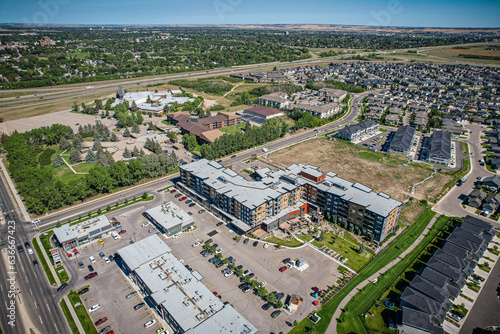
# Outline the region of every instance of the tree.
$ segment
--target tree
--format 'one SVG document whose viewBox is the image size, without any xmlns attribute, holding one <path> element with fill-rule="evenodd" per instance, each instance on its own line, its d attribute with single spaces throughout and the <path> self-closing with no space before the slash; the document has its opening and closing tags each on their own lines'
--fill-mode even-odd
<svg viewBox="0 0 500 334">
<path fill-rule="evenodd" d="M 249 282 L 250 281 L 250 277 L 247 275 L 245 276 L 244 276 L 242 280 L 244 281 L 242 282 Z"/>
<path fill-rule="evenodd" d="M 246 132 L 251 130 L 251 125 L 249 121 L 247 121 L 245 125 L 245 127 L 244 131 Z"/>
<path fill-rule="evenodd" d="M 374 234 L 371 233 L 369 236 L 370 243 L 371 242 L 373 242 L 374 238 Z"/>
<path fill-rule="evenodd" d="M 82 140 L 80 136 L 74 136 L 72 140 L 72 145 L 74 150 L 81 151 L 82 149 L 82 144 L 81 146 Z"/>
<path fill-rule="evenodd" d="M 89 150 L 85 158 L 85 161 L 88 163 L 95 163 L 97 160 L 97 155 L 91 150 Z"/>
<path fill-rule="evenodd" d="M 252 288 L 257 288 L 255 287 L 259 286 L 260 283 L 258 281 L 254 280 L 251 281 Z"/>
<path fill-rule="evenodd" d="M 111 136 L 110 137 L 110 141 L 113 142 L 118 142 L 118 138 L 115 132 L 112 132 Z"/>
<path fill-rule="evenodd" d="M 365 252 L 365 247 L 364 243 L 362 243 L 359 248 L 358 253 L 361 254 Z"/>
<path fill-rule="evenodd" d="M 278 300 L 276 304 L 276 308 L 278 308 L 278 309 L 283 307 L 283 302 L 282 304 L 281 300 Z"/>
<path fill-rule="evenodd" d="M 140 125 L 141 124 L 145 121 L 144 120 L 142 113 L 139 111 L 137 111 L 135 119 L 136 124 Z"/>
<path fill-rule="evenodd" d="M 93 102 L 95 102 L 95 108 L 98 112 L 101 108 L 102 110 L 102 101 L 99 99 L 97 99 Z"/>
<path fill-rule="evenodd" d="M 77 163 L 81 161 L 81 156 L 79 151 L 75 149 L 71 151 L 70 156 L 70 160 L 73 164 Z"/>
<path fill-rule="evenodd" d="M 131 127 L 131 132 L 134 133 L 140 133 L 140 130 L 138 125 L 137 124 L 133 124 L 132 129 Z"/>
<path fill-rule="evenodd" d="M 129 148 L 125 148 L 123 153 L 123 157 L 126 158 L 130 158 L 132 157 L 132 153 L 127 149 Z"/>
<path fill-rule="evenodd" d="M 123 136 L 126 137 L 130 137 L 130 132 L 128 128 L 124 128 L 126 129 L 123 131 Z"/>
<path fill-rule="evenodd" d="M 132 112 L 136 112 L 138 109 L 137 105 L 135 101 L 133 101 L 131 105 L 131 110 Z"/>
<path fill-rule="evenodd" d="M 93 144 L 92 150 L 94 151 L 98 151 L 98 150 L 102 149 L 102 147 L 99 139 L 96 139 Z"/>
<path fill-rule="evenodd" d="M 298 324 L 298 321 L 296 320 L 293 321 L 293 325 L 295 328 Z"/>
<path fill-rule="evenodd" d="M 87 108 L 84 102 L 83 101 L 81 105 L 82 110 L 80 111 L 85 112 L 86 112 Z"/>
<path fill-rule="evenodd" d="M 276 301 L 276 297 L 274 293 L 271 293 L 266 296 L 266 301 L 268 301 L 270 303 L 274 303 Z"/>
<path fill-rule="evenodd" d="M 282 137 L 286 135 L 289 129 L 289 127 L 288 123 L 284 122 L 282 122 L 281 128 L 281 132 L 280 137 Z"/>
<path fill-rule="evenodd" d="M 265 287 L 261 287 L 257 290 L 257 294 L 261 297 L 265 297 L 268 293 L 267 289 Z"/>
<path fill-rule="evenodd" d="M 323 241 L 324 239 L 324 235 L 323 231 L 320 231 L 319 234 L 316 239 L 318 240 L 316 241 Z"/>
<path fill-rule="evenodd" d="M 70 145 L 68 141 L 67 142 L 66 138 L 62 137 L 60 140 L 59 145 L 59 149 L 63 151 L 67 149 Z"/>
<path fill-rule="evenodd" d="M 349 232 L 351 232 L 351 234 L 354 230 L 354 226 L 355 225 L 351 224 L 349 226 Z"/>
<path fill-rule="evenodd" d="M 64 162 L 61 156 L 60 155 L 56 155 L 56 156 L 53 161 L 53 167 L 56 168 L 57 168 L 64 164 Z"/>
<path fill-rule="evenodd" d="M 77 112 L 79 109 L 77 102 L 75 101 L 73 105 L 72 110 Z"/>
</svg>

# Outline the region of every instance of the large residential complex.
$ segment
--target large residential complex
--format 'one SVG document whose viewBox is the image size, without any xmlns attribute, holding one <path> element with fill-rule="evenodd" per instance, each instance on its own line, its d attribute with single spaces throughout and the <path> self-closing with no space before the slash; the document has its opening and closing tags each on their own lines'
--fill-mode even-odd
<svg viewBox="0 0 500 334">
<path fill-rule="evenodd" d="M 167 114 L 167 121 L 181 129 L 182 133 L 194 134 L 198 138 L 201 143 L 211 143 L 224 134 L 218 129 L 239 124 L 241 121 L 241 116 L 231 113 L 220 112 L 215 116 L 200 118 L 197 116 L 193 116 L 188 112 L 179 112 L 175 113 Z"/>
<path fill-rule="evenodd" d="M 139 288 L 158 315 L 162 317 L 176 333 L 188 333 L 192 334 L 205 333 L 245 333 L 250 334 L 258 332 L 256 328 L 230 305 L 222 302 L 201 282 L 202 276 L 196 271 L 191 272 L 183 265 L 179 259 L 172 254 L 169 246 L 158 235 L 154 235 L 118 250 L 123 260 L 123 269 L 131 279 Z"/>
<path fill-rule="evenodd" d="M 428 162 L 444 165 L 449 165 L 451 161 L 451 133 L 444 131 L 434 131 L 431 137 L 430 141 L 428 157 Z"/>
<path fill-rule="evenodd" d="M 493 227 L 490 223 L 467 215 L 460 226 L 455 228 L 447 238 L 443 247 L 437 250 L 427 262 L 426 266 L 419 274 L 414 277 L 409 286 L 405 288 L 400 298 L 400 308 L 397 326 L 399 331 L 410 334 L 436 333 L 444 333 L 443 324 L 448 312 L 457 301 L 469 277 L 473 272 L 495 234 Z"/>
<path fill-rule="evenodd" d="M 299 164 L 293 164 L 285 170 L 272 171 L 268 168 L 257 170 L 261 181 L 248 181 L 238 174 L 214 161 L 203 159 L 180 167 L 181 180 L 176 186 L 191 194 L 192 198 L 242 232 L 246 233 L 261 229 L 272 231 L 290 219 L 307 213 L 319 219 L 324 216 L 336 216 L 338 220 L 347 222 L 362 233 L 368 235 L 373 234 L 375 242 L 380 242 L 396 228 L 402 203 L 383 193 L 377 193 L 362 184 L 350 182 L 339 177 L 333 172 L 324 173 L 314 166 Z"/>
<path fill-rule="evenodd" d="M 350 141 L 355 141 L 361 139 L 363 136 L 375 134 L 379 128 L 379 124 L 373 121 L 362 121 L 356 124 L 340 129 L 336 135 L 339 138 Z"/>
<path fill-rule="evenodd" d="M 416 134 L 415 128 L 408 126 L 400 126 L 396 132 L 389 146 L 388 152 L 390 153 L 408 156 L 410 155 L 412 144 L 415 138 L 415 132 Z"/>
</svg>

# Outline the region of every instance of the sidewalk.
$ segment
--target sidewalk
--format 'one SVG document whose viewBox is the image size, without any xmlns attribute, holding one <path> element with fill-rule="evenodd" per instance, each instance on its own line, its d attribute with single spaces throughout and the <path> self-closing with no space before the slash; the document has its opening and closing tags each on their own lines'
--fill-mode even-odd
<svg viewBox="0 0 500 334">
<path fill-rule="evenodd" d="M 21 218 L 26 221 L 31 222 L 31 218 L 28 213 L 14 185 L 6 168 L 3 163 L 3 158 L 0 158 L 0 168 L 1 168 L 8 185 L 20 210 L 21 214 Z"/>
<path fill-rule="evenodd" d="M 395 259 L 368 278 L 362 282 L 357 286 L 351 290 L 347 296 L 343 299 L 335 311 L 335 312 L 326 333 L 331 334 L 337 334 L 337 321 L 340 317 L 342 311 L 350 300 L 354 297 L 354 295 L 364 287 L 372 282 L 383 273 L 387 271 L 396 264 L 403 258 L 411 252 L 422 240 L 426 236 L 430 229 L 434 224 L 440 214 L 436 214 L 432 219 L 422 234 L 401 254 Z"/>
</svg>

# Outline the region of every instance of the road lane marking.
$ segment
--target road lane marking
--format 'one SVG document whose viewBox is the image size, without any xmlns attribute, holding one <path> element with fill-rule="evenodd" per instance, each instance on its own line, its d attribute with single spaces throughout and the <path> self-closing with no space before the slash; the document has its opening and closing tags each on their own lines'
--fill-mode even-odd
<svg viewBox="0 0 500 334">
<path fill-rule="evenodd" d="M 57 333 L 58 331 L 59 333 L 57 325 L 54 323 L 54 325 L 56 329 Z"/>
<path fill-rule="evenodd" d="M 43 322 L 40 315 L 39 316 L 40 321 L 43 325 Z"/>
<path fill-rule="evenodd" d="M 48 303 L 47 302 L 47 307 L 50 313 L 51 313 L 51 310 Z"/>
<path fill-rule="evenodd" d="M 34 303 L 34 304 L 36 308 L 38 308 L 35 300 Z"/>
<path fill-rule="evenodd" d="M 33 295 L 31 288 L 29 288 L 31 295 Z"/>
<path fill-rule="evenodd" d="M 3 293 L 3 286 L 4 285 L 0 284 L 0 288 Z"/>
</svg>

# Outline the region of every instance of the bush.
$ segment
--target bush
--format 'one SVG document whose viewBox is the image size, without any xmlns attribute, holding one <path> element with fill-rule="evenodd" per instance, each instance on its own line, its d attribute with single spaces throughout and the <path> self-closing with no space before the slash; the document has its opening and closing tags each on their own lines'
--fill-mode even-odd
<svg viewBox="0 0 500 334">
<path fill-rule="evenodd" d="M 215 105 L 211 107 L 210 106 L 210 111 L 220 111 L 225 109 L 225 107 L 221 105 Z"/>
<path fill-rule="evenodd" d="M 39 157 L 39 161 L 40 165 L 44 166 L 49 165 L 52 163 L 52 155 L 56 153 L 56 151 L 55 150 L 51 148 L 46 148 Z"/>
</svg>

